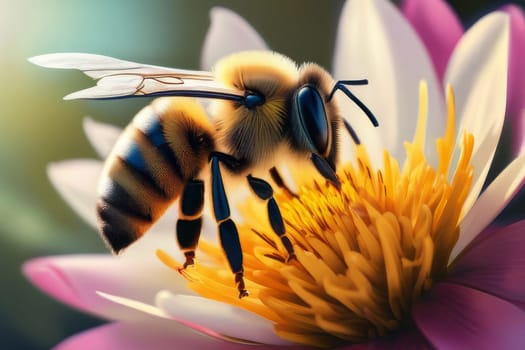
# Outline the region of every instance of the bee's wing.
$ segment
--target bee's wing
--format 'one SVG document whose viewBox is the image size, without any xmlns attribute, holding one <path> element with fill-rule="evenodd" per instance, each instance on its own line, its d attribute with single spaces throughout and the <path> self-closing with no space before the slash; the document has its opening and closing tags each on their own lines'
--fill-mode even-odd
<svg viewBox="0 0 525 350">
<path fill-rule="evenodd" d="M 244 97 L 244 91 L 225 87 L 215 81 L 211 72 L 177 69 L 131 62 L 100 55 L 77 53 L 53 53 L 33 57 L 28 60 L 37 65 L 49 68 L 68 69 L 78 69 L 98 82 L 96 86 L 67 95 L 64 99 L 106 99 L 136 96 L 153 96 L 164 95 L 218 98 L 240 100 Z"/>
</svg>

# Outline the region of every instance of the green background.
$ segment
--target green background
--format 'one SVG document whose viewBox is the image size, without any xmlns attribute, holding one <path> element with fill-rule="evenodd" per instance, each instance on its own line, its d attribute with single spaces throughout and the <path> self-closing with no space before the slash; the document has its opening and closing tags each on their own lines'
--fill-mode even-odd
<svg viewBox="0 0 525 350">
<path fill-rule="evenodd" d="M 89 79 L 76 72 L 47 70 L 29 64 L 26 59 L 35 55 L 54 52 L 90 52 L 145 63 L 191 69 L 198 69 L 201 46 L 208 26 L 210 8 L 219 5 L 235 10 L 250 22 L 273 48 L 299 61 L 314 61 L 330 69 L 337 20 L 343 1 L 289 1 L 276 0 L 254 1 L 152 1 L 126 0 L 110 1 L 14 1 L 0 0 L 0 152 L 0 349 L 48 349 L 68 336 L 102 322 L 64 306 L 41 293 L 21 276 L 20 267 L 25 260 L 38 256 L 106 251 L 96 232 L 81 221 L 65 204 L 52 187 L 46 175 L 46 164 L 64 159 L 96 157 L 82 131 L 82 118 L 86 116 L 123 126 L 148 101 L 144 99 L 112 101 L 62 101 L 62 96 L 90 85 Z M 467 24 L 487 10 L 499 4 L 490 1 L 458 2 L 452 3 Z"/>
</svg>

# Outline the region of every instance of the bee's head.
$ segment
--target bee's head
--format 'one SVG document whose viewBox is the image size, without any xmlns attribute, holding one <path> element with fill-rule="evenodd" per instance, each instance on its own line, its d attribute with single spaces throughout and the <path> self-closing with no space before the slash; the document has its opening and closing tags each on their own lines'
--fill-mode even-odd
<svg viewBox="0 0 525 350">
<path fill-rule="evenodd" d="M 334 82 L 331 76 L 322 68 L 315 64 L 309 63 L 300 67 L 299 71 L 300 77 L 299 84 L 291 99 L 291 123 L 290 138 L 295 149 L 301 152 L 310 152 L 324 159 L 334 171 L 338 153 L 339 130 L 343 124 L 355 143 L 359 144 L 360 140 L 349 122 L 343 119 L 333 98 L 336 91 L 340 90 L 364 112 L 372 124 L 377 127 L 379 125 L 377 119 L 364 103 L 360 100 L 348 89 L 347 85 L 365 85 L 369 83 L 366 79 L 356 80 L 341 80 Z"/>
</svg>

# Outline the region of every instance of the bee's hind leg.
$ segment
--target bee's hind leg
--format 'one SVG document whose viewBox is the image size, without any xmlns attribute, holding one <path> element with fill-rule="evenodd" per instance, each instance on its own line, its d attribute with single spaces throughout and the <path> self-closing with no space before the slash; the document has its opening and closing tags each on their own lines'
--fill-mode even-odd
<svg viewBox="0 0 525 350">
<path fill-rule="evenodd" d="M 184 253 L 186 260 L 183 265 L 183 268 L 194 264 L 195 252 L 200 235 L 202 224 L 202 212 L 204 200 L 204 184 L 202 180 L 194 179 L 188 182 L 184 188 L 179 205 L 179 218 L 176 225 L 176 237 L 180 248 Z"/>
<path fill-rule="evenodd" d="M 243 256 L 238 231 L 234 222 L 230 217 L 230 209 L 224 187 L 219 161 L 227 162 L 233 160 L 233 157 L 219 152 L 214 152 L 210 157 L 211 162 L 212 192 L 213 208 L 216 221 L 218 225 L 220 242 L 229 263 L 231 269 L 235 276 L 235 280 L 239 294 L 239 299 L 249 295 L 246 289 L 243 276 L 244 272 L 243 267 Z M 227 163 L 226 165 L 232 165 Z"/>
<path fill-rule="evenodd" d="M 291 242 L 287 236 L 280 210 L 273 196 L 273 190 L 270 184 L 263 179 L 254 177 L 248 174 L 247 179 L 250 186 L 253 191 L 259 198 L 267 201 L 267 208 L 269 221 L 274 232 L 280 239 L 288 254 L 288 259 L 295 259 L 295 253 Z"/>
</svg>

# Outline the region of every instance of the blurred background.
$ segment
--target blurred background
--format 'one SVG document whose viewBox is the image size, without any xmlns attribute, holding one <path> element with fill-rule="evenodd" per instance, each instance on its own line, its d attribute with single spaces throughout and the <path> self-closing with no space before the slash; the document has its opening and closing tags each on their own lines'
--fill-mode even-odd
<svg viewBox="0 0 525 350">
<path fill-rule="evenodd" d="M 43 294 L 25 280 L 20 271 L 21 264 L 28 259 L 43 255 L 107 252 L 94 229 L 82 222 L 53 189 L 46 175 L 46 166 L 51 162 L 74 158 L 95 158 L 82 130 L 82 118 L 88 115 L 95 119 L 124 126 L 141 107 L 148 103 L 147 99 L 112 101 L 63 101 L 62 97 L 68 93 L 89 86 L 91 81 L 77 72 L 48 70 L 28 64 L 27 58 L 39 54 L 55 52 L 86 52 L 106 55 L 138 62 L 199 70 L 200 49 L 209 24 L 209 9 L 218 5 L 232 9 L 248 20 L 259 32 L 271 47 L 299 61 L 314 61 L 330 69 L 337 20 L 343 0 L 322 1 L 312 0 L 294 1 L 269 0 L 261 1 L 192 1 L 159 0 L 146 5 L 145 1 L 133 0 L 101 1 L 20 0 L 16 1 L 0 0 L 0 150 L 0 264 L 1 268 L 0 307 L 0 349 L 48 349 L 70 335 L 102 323 L 98 320 L 66 307 Z M 467 26 L 488 10 L 498 7 L 502 3 L 491 1 L 466 2 L 457 0 L 450 2 Z"/>
</svg>

